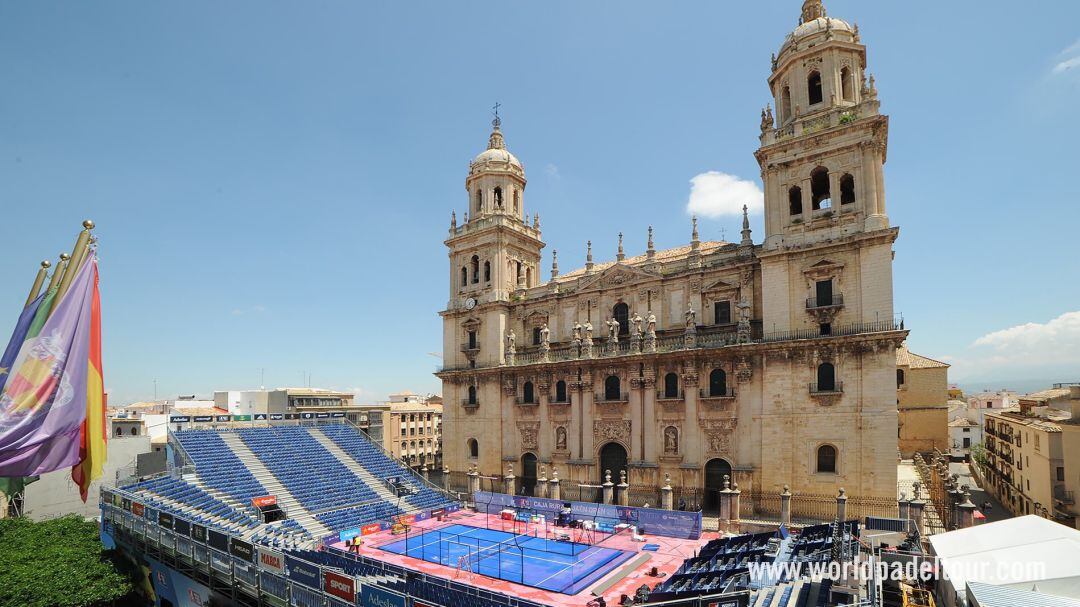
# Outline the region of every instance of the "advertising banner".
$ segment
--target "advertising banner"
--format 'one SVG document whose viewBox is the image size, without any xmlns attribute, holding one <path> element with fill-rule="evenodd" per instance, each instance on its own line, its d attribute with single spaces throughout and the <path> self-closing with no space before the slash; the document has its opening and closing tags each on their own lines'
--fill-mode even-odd
<svg viewBox="0 0 1080 607">
<path fill-rule="evenodd" d="M 284 415 L 284 419 L 289 420 L 294 420 L 301 419 L 301 415 L 298 413 L 285 413 Z"/>
<path fill-rule="evenodd" d="M 191 421 L 190 416 L 176 415 L 172 415 L 169 419 L 170 423 L 186 423 Z"/>
<path fill-rule="evenodd" d="M 193 417 L 193 422 L 210 422 L 214 421 L 214 415 L 197 415 Z"/>
<path fill-rule="evenodd" d="M 279 574 L 285 574 L 284 558 L 283 553 L 259 546 L 257 549 L 258 557 L 258 564 L 261 569 L 272 571 Z"/>
<path fill-rule="evenodd" d="M 324 591 L 332 595 L 343 599 L 352 604 L 355 600 L 355 581 L 353 578 L 329 571 L 324 571 Z"/>
<path fill-rule="evenodd" d="M 330 416 L 330 414 L 325 412 L 317 412 L 315 415 L 316 419 L 328 419 Z"/>
<path fill-rule="evenodd" d="M 361 527 L 361 534 L 366 536 L 374 533 L 378 533 L 382 529 L 380 524 L 376 523 L 371 523 L 373 524 L 368 524 Z"/>
<path fill-rule="evenodd" d="M 231 421 L 231 416 L 229 415 L 218 415 L 215 417 L 215 421 L 220 422 L 227 422 Z"/>
<path fill-rule="evenodd" d="M 254 562 L 254 548 L 251 543 L 235 538 L 230 538 L 230 552 L 231 554 L 248 562 Z"/>
<path fill-rule="evenodd" d="M 360 592 L 361 597 L 359 604 L 368 607 L 406 607 L 406 599 L 404 595 L 368 584 L 362 584 Z"/>
<path fill-rule="evenodd" d="M 284 414 L 278 413 L 273 413 L 269 415 L 270 420 L 281 420 L 285 419 L 285 418 Z"/>
<path fill-rule="evenodd" d="M 190 523 L 185 520 L 177 518 L 178 519 L 174 519 L 173 527 L 176 532 L 180 535 L 186 536 L 190 536 Z"/>
<path fill-rule="evenodd" d="M 138 516 L 143 516 L 145 512 L 145 508 L 143 504 L 134 501 L 131 505 L 131 512 Z"/>
<path fill-rule="evenodd" d="M 172 515 L 162 512 L 158 513 L 158 522 L 161 527 L 168 529 L 172 529 L 173 523 L 173 519 Z"/>
<path fill-rule="evenodd" d="M 259 421 L 263 421 L 267 420 L 267 414 L 263 413 L 259 413 L 254 415 L 254 420 Z"/>
<path fill-rule="evenodd" d="M 344 530 L 339 533 L 339 537 L 340 541 L 345 542 L 354 538 L 361 535 L 361 528 L 353 528 L 355 529 Z"/>
<path fill-rule="evenodd" d="M 343 418 L 345 417 L 345 413 L 343 412 L 333 412 L 330 414 L 332 418 Z"/>
<path fill-rule="evenodd" d="M 313 419 L 314 417 L 314 413 L 309 412 L 305 412 L 300 414 L 301 418 L 304 419 Z"/>
<path fill-rule="evenodd" d="M 257 508 L 260 508 L 277 504 L 277 500 L 276 496 L 268 495 L 269 496 L 253 497 L 252 500 L 252 505 Z"/>
<path fill-rule="evenodd" d="M 192 539 L 200 543 L 206 544 L 207 540 L 207 528 L 203 526 L 195 524 L 192 524 L 191 529 L 191 535 Z"/>
<path fill-rule="evenodd" d="M 302 561 L 286 555 L 285 560 L 286 569 L 290 580 L 321 591 L 321 577 L 319 568 L 313 564 Z"/>
<path fill-rule="evenodd" d="M 207 532 L 209 545 L 214 548 L 223 552 L 228 552 L 228 536 L 212 529 L 208 529 Z"/>
</svg>

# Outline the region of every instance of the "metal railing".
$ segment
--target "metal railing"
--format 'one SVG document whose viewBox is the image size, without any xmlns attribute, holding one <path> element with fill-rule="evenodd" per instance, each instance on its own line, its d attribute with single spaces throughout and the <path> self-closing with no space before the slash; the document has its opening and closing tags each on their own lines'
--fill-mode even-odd
<svg viewBox="0 0 1080 607">
<path fill-rule="evenodd" d="M 815 382 L 808 385 L 809 391 L 812 394 L 838 394 L 843 393 L 843 382 L 837 381 L 830 383 L 820 383 Z"/>
<path fill-rule="evenodd" d="M 718 387 L 716 388 L 701 388 L 699 391 L 700 398 L 705 399 L 728 399 L 736 397 L 735 389 L 731 387 Z"/>
<path fill-rule="evenodd" d="M 806 299 L 806 309 L 815 309 L 831 307 L 840 307 L 844 305 L 843 295 L 839 293 L 834 293 L 831 297 L 823 298 L 812 297 Z"/>
</svg>

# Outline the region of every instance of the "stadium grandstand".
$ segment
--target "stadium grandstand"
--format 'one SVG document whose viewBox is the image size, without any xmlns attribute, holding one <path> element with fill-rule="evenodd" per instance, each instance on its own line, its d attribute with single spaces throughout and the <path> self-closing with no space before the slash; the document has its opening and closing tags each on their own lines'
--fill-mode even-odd
<svg viewBox="0 0 1080 607">
<path fill-rule="evenodd" d="M 775 526 L 740 535 L 703 531 L 701 513 L 566 501 L 476 490 L 464 504 L 395 458 L 345 420 L 243 420 L 239 423 L 170 425 L 168 471 L 151 477 L 126 479 L 101 493 L 103 543 L 118 548 L 145 571 L 157 606 L 229 604 L 328 607 L 375 604 L 408 607 L 554 606 L 617 604 L 807 607 L 859 603 L 858 591 L 788 570 L 760 566 L 855 561 L 863 551 L 859 523 L 852 521 L 793 529 Z"/>
</svg>

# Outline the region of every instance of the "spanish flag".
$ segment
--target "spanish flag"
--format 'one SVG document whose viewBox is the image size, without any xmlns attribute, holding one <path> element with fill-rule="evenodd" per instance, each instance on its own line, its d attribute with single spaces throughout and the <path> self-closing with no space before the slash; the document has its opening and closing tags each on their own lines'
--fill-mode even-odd
<svg viewBox="0 0 1080 607">
<path fill-rule="evenodd" d="M 101 477 L 106 456 L 106 419 L 101 349 L 101 320 L 97 265 L 95 259 L 92 268 L 92 291 L 90 309 L 90 329 L 88 355 L 88 367 L 86 381 L 86 415 L 81 427 L 80 438 L 80 453 L 81 461 L 72 468 L 72 479 L 79 485 L 82 501 L 87 502 L 89 487 L 92 481 Z"/>
</svg>

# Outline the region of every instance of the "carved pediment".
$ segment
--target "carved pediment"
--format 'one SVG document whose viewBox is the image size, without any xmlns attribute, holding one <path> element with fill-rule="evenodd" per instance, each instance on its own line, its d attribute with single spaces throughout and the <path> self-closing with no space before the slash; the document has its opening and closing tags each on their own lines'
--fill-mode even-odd
<svg viewBox="0 0 1080 607">
<path fill-rule="evenodd" d="M 803 270 L 803 272 L 808 278 L 833 276 L 840 273 L 844 269 L 844 264 L 827 258 L 823 258 Z"/>
<path fill-rule="evenodd" d="M 706 285 L 702 292 L 704 294 L 708 295 L 733 294 L 737 292 L 739 288 L 738 284 L 721 279 Z"/>
<path fill-rule="evenodd" d="M 583 291 L 587 290 L 617 287 L 630 285 L 637 282 L 659 278 L 658 274 L 633 266 L 617 262 L 596 275 L 586 279 L 579 285 L 579 290 Z"/>
<path fill-rule="evenodd" d="M 480 319 L 474 317 L 470 317 L 462 323 L 462 327 L 467 331 L 474 331 L 479 329 L 481 323 Z"/>
<path fill-rule="evenodd" d="M 520 311 L 521 318 L 527 326 L 538 325 L 549 322 L 549 318 L 551 315 L 551 311 L 546 309 L 537 309 L 527 313 L 523 310 Z"/>
</svg>

